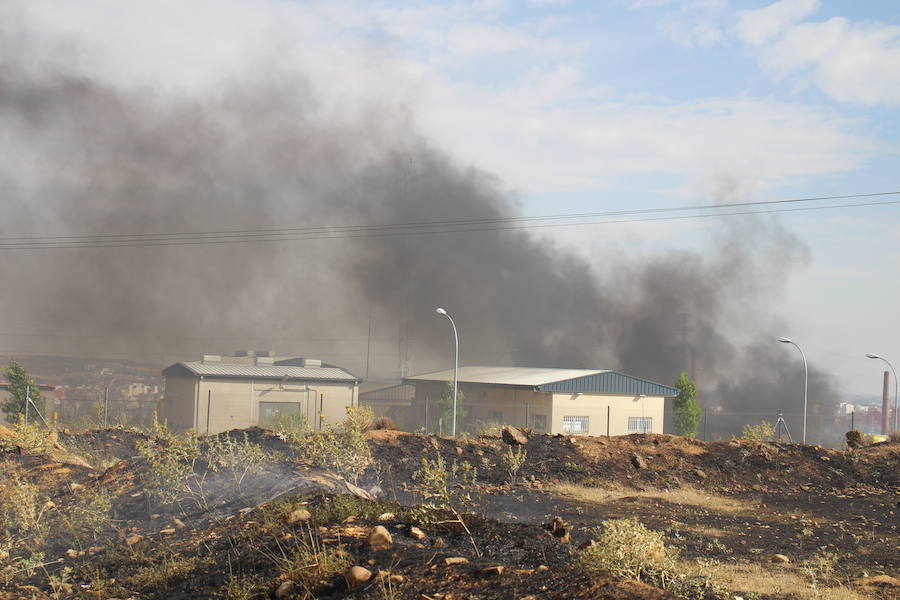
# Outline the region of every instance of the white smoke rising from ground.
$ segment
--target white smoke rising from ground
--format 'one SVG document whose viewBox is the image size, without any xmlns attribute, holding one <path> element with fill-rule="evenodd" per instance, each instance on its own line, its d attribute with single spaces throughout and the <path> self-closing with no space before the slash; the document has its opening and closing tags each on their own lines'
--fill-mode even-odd
<svg viewBox="0 0 900 600">
<path fill-rule="evenodd" d="M 249 346 L 272 348 L 291 354 L 317 354 L 360 372 L 369 310 L 381 332 L 406 318 L 415 364 L 423 368 L 443 364 L 448 336 L 432 312 L 440 304 L 453 311 L 465 341 L 465 363 L 613 368 L 669 384 L 694 363 L 707 402 L 746 412 L 774 412 L 795 400 L 782 383 L 798 370 L 796 362 L 759 348 L 778 322 L 772 306 L 791 271 L 804 260 L 804 245 L 771 218 L 724 221 L 706 255 L 677 249 L 639 260 L 625 256 L 593 266 L 585 259 L 524 231 L 507 231 L 238 245 L 1 252 L 0 271 L 17 293 L 2 296 L 0 311 L 15 316 L 15 329 L 75 336 L 99 334 L 113 339 L 78 338 L 71 351 L 87 354 L 190 355 Z M 28 10 L 19 12 L 0 29 L 0 100 L 2 216 L 3 236 L 224 230 L 329 224 L 376 224 L 504 217 L 513 214 L 513 197 L 494 176 L 458 164 L 418 132 L 413 111 L 376 76 L 330 86 L 341 72 L 278 60 L 278 43 L 268 47 L 265 60 L 242 57 L 223 74 L 206 74 L 204 83 L 159 90 L 94 66 L 90 44 L 32 26 Z M 384 375 L 396 368 L 396 337 L 375 340 L 375 372 Z M 835 400 L 827 378 L 816 375 L 809 394 L 821 405 Z M 724 201 L 740 199 L 740 186 L 726 181 L 717 197 Z M 223 56 L 238 57 L 239 42 L 224 41 Z M 335 90 L 354 90 L 347 99 L 338 100 Z"/>
</svg>

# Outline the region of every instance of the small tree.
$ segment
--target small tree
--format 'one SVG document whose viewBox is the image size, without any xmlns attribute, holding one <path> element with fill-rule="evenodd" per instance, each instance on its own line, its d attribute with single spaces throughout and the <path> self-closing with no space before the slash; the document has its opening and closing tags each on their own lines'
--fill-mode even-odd
<svg viewBox="0 0 900 600">
<path fill-rule="evenodd" d="M 677 435 L 693 438 L 697 435 L 702 417 L 702 411 L 697 400 L 697 388 L 686 372 L 682 372 L 676 385 L 679 392 L 673 401 L 674 427 Z"/>
<path fill-rule="evenodd" d="M 8 416 L 10 421 L 17 421 L 20 415 L 25 415 L 26 397 L 30 398 L 34 405 L 43 415 L 44 409 L 44 403 L 37 385 L 28 374 L 23 366 L 11 357 L 5 371 L 5 376 L 9 385 L 9 395 L 0 408 Z"/>
<path fill-rule="evenodd" d="M 453 415 L 453 400 L 454 386 L 453 381 L 447 381 L 439 399 L 437 403 L 437 417 L 442 420 L 444 433 L 450 431 Z M 464 399 L 463 391 L 459 390 L 457 396 L 457 420 L 464 418 L 468 412 L 461 406 Z M 434 431 L 438 431 L 436 423 L 431 426 Z"/>
</svg>

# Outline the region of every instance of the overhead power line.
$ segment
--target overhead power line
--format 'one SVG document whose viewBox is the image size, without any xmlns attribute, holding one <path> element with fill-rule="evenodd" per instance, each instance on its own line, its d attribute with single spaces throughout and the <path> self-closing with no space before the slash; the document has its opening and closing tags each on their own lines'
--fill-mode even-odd
<svg viewBox="0 0 900 600">
<path fill-rule="evenodd" d="M 892 200 L 808 206 L 789 208 L 785 205 L 845 199 L 858 199 L 900 195 L 900 191 L 874 193 L 718 204 L 695 205 L 595 212 L 554 214 L 534 216 L 517 216 L 386 224 L 354 225 L 333 225 L 287 228 L 205 231 L 192 231 L 165 233 L 0 237 L 0 250 L 60 249 L 200 245 L 295 241 L 368 237 L 385 237 L 560 227 L 680 220 L 743 215 L 793 212 L 900 204 L 900 200 Z M 730 210 L 741 208 L 764 207 L 772 207 L 766 210 Z M 654 214 L 668 214 L 662 217 L 646 216 Z M 593 220 L 602 217 L 618 217 Z"/>
</svg>

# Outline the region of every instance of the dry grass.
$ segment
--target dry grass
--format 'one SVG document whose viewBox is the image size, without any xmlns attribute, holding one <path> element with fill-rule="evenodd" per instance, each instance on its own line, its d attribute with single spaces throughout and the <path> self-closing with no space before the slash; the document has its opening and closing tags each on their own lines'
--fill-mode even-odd
<svg viewBox="0 0 900 600">
<path fill-rule="evenodd" d="M 869 596 L 845 586 L 823 587 L 813 588 L 808 577 L 801 573 L 794 571 L 795 567 L 779 567 L 768 564 L 746 563 L 722 563 L 705 566 L 705 571 L 719 586 L 732 591 L 763 596 L 790 596 L 799 600 L 869 600 Z"/>
<path fill-rule="evenodd" d="M 599 488 L 561 482 L 548 487 L 551 492 L 579 501 L 597 504 L 603 504 L 617 501 L 626 498 L 640 497 L 680 505 L 687 505 L 721 513 L 748 516 L 759 515 L 760 505 L 754 502 L 714 494 L 688 486 L 670 490 L 651 489 L 644 491 L 627 490 L 622 488 Z"/>
</svg>

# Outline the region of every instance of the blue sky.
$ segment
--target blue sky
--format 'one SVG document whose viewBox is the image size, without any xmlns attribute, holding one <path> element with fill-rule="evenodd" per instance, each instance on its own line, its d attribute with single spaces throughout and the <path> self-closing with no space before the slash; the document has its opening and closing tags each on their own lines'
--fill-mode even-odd
<svg viewBox="0 0 900 600">
<path fill-rule="evenodd" d="M 682 205 L 730 200 L 762 200 L 900 190 L 898 159 L 900 132 L 900 3 L 893 1 L 780 0 L 613 0 L 608 2 L 479 0 L 438 3 L 337 0 L 161 0 L 151 3 L 87 0 L 77 3 L 30 0 L 23 12 L 41 34 L 78 40 L 78 53 L 47 56 L 115 85 L 183 96 L 207 93 L 222 80 L 277 57 L 278 69 L 303 73 L 316 87 L 325 110 L 346 118 L 374 102 L 406 115 L 411 125 L 460 163 L 495 174 L 526 214 Z M 867 352 L 880 352 L 900 363 L 900 297 L 900 208 L 878 207 L 781 216 L 781 222 L 809 248 L 809 260 L 773 302 L 788 331 L 764 331 L 759 335 L 791 335 L 805 346 L 812 362 L 833 373 L 847 393 L 879 393 L 881 367 L 861 357 Z M 717 223 L 708 221 L 546 231 L 542 233 L 595 260 L 610 251 L 651 252 L 674 246 L 706 250 Z"/>
</svg>

